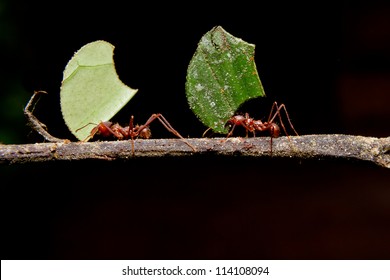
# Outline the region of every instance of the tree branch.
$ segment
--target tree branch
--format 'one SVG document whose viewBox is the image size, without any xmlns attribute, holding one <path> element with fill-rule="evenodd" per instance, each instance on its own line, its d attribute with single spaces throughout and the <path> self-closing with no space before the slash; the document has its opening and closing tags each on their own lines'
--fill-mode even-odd
<svg viewBox="0 0 390 280">
<path fill-rule="evenodd" d="M 130 140 L 118 141 L 74 142 L 63 142 L 29 144 L 17 145 L 0 145 L 0 162 L 10 164 L 32 162 L 81 160 L 90 159 L 110 161 L 121 159 L 129 160 L 144 157 L 163 157 L 168 156 L 172 157 L 202 155 L 233 156 L 260 157 L 284 157 L 304 159 L 315 158 L 334 158 L 367 161 L 379 166 L 390 168 L 390 137 L 380 138 L 336 134 L 332 135 L 311 135 L 274 138 L 272 142 L 272 155 L 271 153 L 269 137 L 243 138 L 238 137 L 224 138 L 189 138 L 185 140 L 195 147 L 196 151 L 192 150 L 187 144 L 180 139 L 135 139 L 135 151 L 133 156 Z"/>
</svg>

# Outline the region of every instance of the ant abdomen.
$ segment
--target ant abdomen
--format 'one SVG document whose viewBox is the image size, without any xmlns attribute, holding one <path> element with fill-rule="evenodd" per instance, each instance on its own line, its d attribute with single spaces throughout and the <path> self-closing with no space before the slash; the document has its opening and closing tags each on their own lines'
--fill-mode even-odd
<svg viewBox="0 0 390 280">
<path fill-rule="evenodd" d="M 280 134 L 280 127 L 275 123 L 271 123 L 270 126 L 270 133 L 271 137 L 276 138 L 278 138 Z"/>
<path fill-rule="evenodd" d="M 143 129 L 139 131 L 139 137 L 143 139 L 149 139 L 151 136 L 151 129 L 148 127 L 144 127 Z"/>
</svg>

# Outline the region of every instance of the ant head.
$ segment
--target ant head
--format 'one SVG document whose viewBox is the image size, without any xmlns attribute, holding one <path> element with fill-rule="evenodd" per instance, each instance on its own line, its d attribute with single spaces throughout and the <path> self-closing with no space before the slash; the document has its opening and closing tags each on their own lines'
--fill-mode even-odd
<svg viewBox="0 0 390 280">
<path fill-rule="evenodd" d="M 101 134 L 102 130 L 104 130 L 104 124 L 110 126 L 111 124 L 111 122 L 101 122 L 98 124 L 90 122 L 77 129 L 76 132 L 90 125 L 94 125 L 94 127 L 91 131 L 89 136 L 85 139 L 82 141 L 86 142 L 90 139 L 94 137 L 95 134 Z"/>
<path fill-rule="evenodd" d="M 279 137 L 280 133 L 280 129 L 278 125 L 275 123 L 271 123 L 269 124 L 270 126 L 270 133 L 271 137 L 275 138 Z"/>
<path fill-rule="evenodd" d="M 108 128 L 112 126 L 112 122 L 100 122 L 98 125 L 91 130 L 91 136 L 96 135 L 94 134 L 100 135 L 104 137 L 108 137 L 111 134 Z"/>
</svg>

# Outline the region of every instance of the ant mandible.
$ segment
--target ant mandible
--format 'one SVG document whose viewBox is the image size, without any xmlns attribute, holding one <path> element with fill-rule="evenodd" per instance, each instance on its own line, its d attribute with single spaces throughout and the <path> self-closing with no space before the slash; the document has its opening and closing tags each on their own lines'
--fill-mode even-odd
<svg viewBox="0 0 390 280">
<path fill-rule="evenodd" d="M 256 120 L 250 117 L 248 113 L 244 115 L 235 115 L 229 119 L 226 125 L 231 125 L 231 129 L 228 134 L 226 138 L 230 137 L 233 133 L 234 129 L 238 126 L 244 127 L 246 131 L 246 136 L 248 136 L 248 132 L 251 132 L 255 138 L 256 131 L 269 131 L 271 136 L 270 145 L 270 151 L 272 156 L 272 142 L 273 138 L 277 138 L 280 134 L 280 130 L 279 125 L 274 122 L 275 118 L 278 116 L 281 125 L 287 137 L 289 136 L 283 123 L 282 118 L 280 112 L 283 109 L 287 117 L 287 119 L 291 128 L 298 137 L 298 134 L 292 124 L 285 105 L 284 104 L 278 105 L 276 101 L 275 101 L 272 106 L 268 120 L 265 123 L 260 120 Z"/>
<path fill-rule="evenodd" d="M 152 114 L 150 118 L 142 125 L 134 125 L 134 116 L 131 116 L 129 126 L 122 127 L 117 123 L 113 123 L 109 121 L 101 122 L 97 125 L 91 130 L 90 135 L 83 141 L 87 141 L 92 138 L 96 135 L 100 135 L 103 137 L 115 136 L 119 140 L 131 139 L 132 147 L 132 152 L 134 156 L 134 139 L 138 138 L 147 139 L 151 138 L 151 131 L 149 126 L 154 120 L 158 119 L 163 126 L 170 132 L 179 138 L 195 151 L 197 150 L 190 144 L 186 141 L 184 137 L 179 134 L 170 124 L 161 113 L 157 114 Z M 78 129 L 79 130 L 92 123 L 89 123 Z"/>
</svg>

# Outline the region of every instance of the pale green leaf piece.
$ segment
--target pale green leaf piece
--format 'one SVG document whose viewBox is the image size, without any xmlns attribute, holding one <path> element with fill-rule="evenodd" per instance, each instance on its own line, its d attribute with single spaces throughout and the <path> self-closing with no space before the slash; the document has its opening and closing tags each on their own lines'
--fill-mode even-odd
<svg viewBox="0 0 390 280">
<path fill-rule="evenodd" d="M 114 52 L 114 46 L 106 41 L 98 40 L 85 45 L 78 50 L 67 64 L 63 73 L 63 78 L 60 91 L 61 109 L 64 120 L 69 129 L 76 138 L 80 140 L 88 139 L 92 127 L 87 125 L 91 123 L 96 124 L 102 121 L 109 121 L 119 110 L 123 108 L 136 93 L 138 89 L 133 89 L 123 83 L 119 78 L 116 71 L 113 58 Z"/>
<path fill-rule="evenodd" d="M 204 35 L 199 42 L 196 50 L 188 66 L 185 86 L 187 99 L 191 109 L 204 125 L 218 133 L 227 134 L 229 130 L 225 125 L 243 103 L 253 98 L 264 97 L 265 93 L 258 74 L 254 59 L 254 55 L 255 45 L 246 42 L 239 38 L 237 38 L 227 32 L 220 26 L 216 26 Z"/>
</svg>

